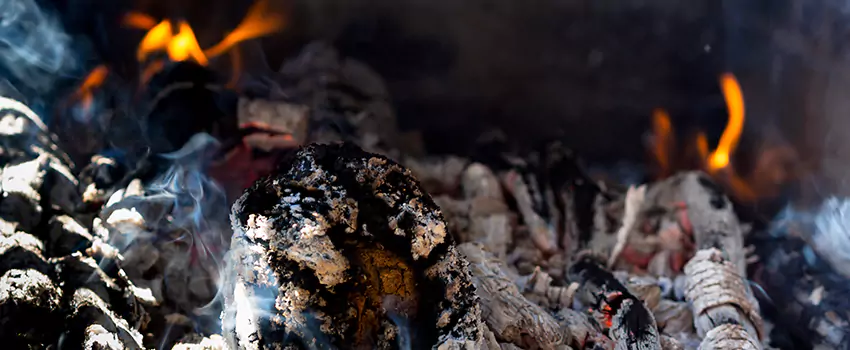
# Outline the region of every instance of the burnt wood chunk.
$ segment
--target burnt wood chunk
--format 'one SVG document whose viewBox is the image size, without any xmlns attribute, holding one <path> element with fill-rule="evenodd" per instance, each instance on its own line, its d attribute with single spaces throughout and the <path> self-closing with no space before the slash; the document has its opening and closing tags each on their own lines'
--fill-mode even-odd
<svg viewBox="0 0 850 350">
<path fill-rule="evenodd" d="M 384 157 L 367 153 L 351 144 L 313 145 L 303 148 L 271 175 L 258 181 L 233 204 L 231 218 L 234 234 L 223 287 L 225 310 L 222 315 L 224 335 L 232 349 L 269 349 L 289 346 L 353 348 L 396 348 L 406 344 L 418 347 L 464 348 L 478 344 L 482 336 L 479 304 L 466 261 L 455 249 L 440 210 L 407 169 Z"/>
<path fill-rule="evenodd" d="M 615 349 L 661 349 L 659 334 L 654 316 L 639 298 L 633 294 L 608 271 L 592 258 L 587 256 L 581 258 L 569 269 L 573 279 L 581 283 L 578 296 L 591 304 L 592 309 L 606 316 L 610 335 L 615 344 Z"/>
</svg>

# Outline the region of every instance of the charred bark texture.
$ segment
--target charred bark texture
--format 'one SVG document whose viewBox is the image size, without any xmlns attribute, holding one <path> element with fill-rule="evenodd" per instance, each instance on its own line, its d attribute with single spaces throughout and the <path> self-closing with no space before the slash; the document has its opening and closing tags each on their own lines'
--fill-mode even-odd
<svg viewBox="0 0 850 350">
<path fill-rule="evenodd" d="M 429 347 L 462 348 L 478 344 L 482 337 L 479 305 L 466 260 L 456 251 L 439 209 L 406 169 L 382 156 L 367 153 L 352 145 L 314 145 L 304 148 L 280 167 L 278 172 L 255 183 L 233 206 L 231 217 L 234 233 L 229 269 L 234 273 L 224 279 L 225 311 L 222 315 L 226 338 L 231 347 L 240 349 L 277 348 L 298 344 L 302 346 L 333 346 L 345 348 L 395 348 L 404 344 Z"/>
</svg>

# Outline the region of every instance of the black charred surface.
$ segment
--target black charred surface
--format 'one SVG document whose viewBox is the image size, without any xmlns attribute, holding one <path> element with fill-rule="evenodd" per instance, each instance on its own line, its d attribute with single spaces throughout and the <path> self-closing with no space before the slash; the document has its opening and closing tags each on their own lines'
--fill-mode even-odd
<svg viewBox="0 0 850 350">
<path fill-rule="evenodd" d="M 263 348 L 273 348 L 301 343 L 308 339 L 317 338 L 321 347 L 353 348 L 364 319 L 351 316 L 359 310 L 353 299 L 372 288 L 359 280 L 365 268 L 357 263 L 364 248 L 373 247 L 398 255 L 415 275 L 415 291 L 418 307 L 406 311 L 417 316 L 409 318 L 415 346 L 425 348 L 439 344 L 473 342 L 478 340 L 479 306 L 465 261 L 456 252 L 438 207 L 407 170 L 385 157 L 368 153 L 350 144 L 307 146 L 282 163 L 276 173 L 255 183 L 236 203 L 231 217 L 236 230 L 234 248 L 254 246 L 264 250 L 265 258 L 276 279 L 277 290 L 270 290 L 259 283 L 252 283 L 253 276 L 236 276 L 233 281 L 243 281 L 255 291 L 273 292 L 278 297 L 292 291 L 285 286 L 296 286 L 310 294 L 310 298 L 298 311 L 305 316 L 302 323 L 274 321 L 286 310 L 272 308 L 270 318 L 261 320 L 257 344 Z M 257 237 L 250 223 L 259 217 L 273 219 L 274 223 L 267 240 Z M 316 226 L 316 221 L 329 223 L 318 236 L 327 237 L 331 246 L 326 250 L 304 235 Z M 329 264 L 339 264 L 342 258 L 350 264 L 340 274 L 331 272 L 329 265 L 311 265 L 301 253 Z M 389 313 L 399 311 L 386 309 L 379 312 L 384 333 L 393 329 Z M 225 329 L 232 345 L 246 341 L 238 331 Z M 225 285 L 225 303 L 234 303 L 232 285 Z M 372 346 L 396 348 L 396 342 L 377 343 Z"/>
<path fill-rule="evenodd" d="M 162 72 L 153 77 L 146 88 L 144 101 L 150 107 L 142 113 L 145 119 L 142 125 L 145 129 L 146 145 L 152 147 L 152 153 L 156 154 L 169 152 L 179 149 L 194 135 L 200 132 L 207 132 L 215 135 L 236 133 L 236 98 L 232 94 L 224 89 L 221 81 L 211 70 L 192 62 L 178 62 L 168 67 Z"/>
<path fill-rule="evenodd" d="M 572 279 L 581 283 L 581 288 L 593 298 L 596 302 L 591 306 L 594 310 L 610 316 L 612 320 L 612 334 L 619 334 L 626 335 L 627 339 L 617 339 L 618 343 L 624 341 L 631 347 L 639 344 L 658 343 L 658 333 L 654 318 L 641 300 L 634 295 L 609 272 L 590 256 L 584 256 L 571 266 L 570 271 Z"/>
<path fill-rule="evenodd" d="M 2 168 L 0 206 L 0 343 L 6 348 L 45 348 L 82 349 L 85 343 L 99 336 L 117 336 L 116 344 L 122 348 L 141 348 L 141 336 L 126 320 L 142 326 L 145 313 L 138 304 L 129 282 L 123 279 L 120 268 L 100 258 L 90 257 L 88 250 L 96 239 L 76 218 L 86 216 L 76 211 L 81 205 L 81 196 L 67 155 L 58 149 L 54 135 L 48 132 L 41 119 L 25 106 L 11 100 L 0 98 L 0 164 Z M 74 302 L 76 294 L 87 294 L 91 307 L 84 307 Z M 101 267 L 110 265 L 114 267 L 107 273 Z M 108 247 L 101 240 L 100 247 Z"/>
<path fill-rule="evenodd" d="M 564 220 L 573 220 L 578 230 L 579 245 L 584 245 L 589 241 L 593 233 L 594 205 L 597 195 L 607 195 L 588 174 L 581 159 L 560 140 L 552 140 L 541 144 L 518 162 L 515 156 L 512 160 L 509 155 L 515 153 L 510 146 L 496 138 L 481 143 L 476 149 L 476 159 L 496 170 L 515 169 L 522 175 L 530 190 L 535 212 L 547 221 L 552 222 L 552 218 L 560 216 L 560 222 L 554 222 L 561 232 L 566 231 L 565 226 L 571 224 Z M 552 207 L 545 201 L 545 192 L 551 190 L 554 195 L 554 208 L 563 214 L 565 206 L 563 195 L 572 198 L 572 218 L 567 218 L 550 212 Z"/>
</svg>

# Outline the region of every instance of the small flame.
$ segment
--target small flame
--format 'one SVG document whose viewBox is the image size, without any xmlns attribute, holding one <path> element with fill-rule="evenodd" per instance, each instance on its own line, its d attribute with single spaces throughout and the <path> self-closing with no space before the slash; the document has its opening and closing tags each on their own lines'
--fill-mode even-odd
<svg viewBox="0 0 850 350">
<path fill-rule="evenodd" d="M 179 25 L 179 30 L 177 34 L 171 38 L 170 42 L 168 43 L 167 50 L 170 59 L 175 62 L 184 61 L 190 58 L 194 59 L 196 62 L 204 66 L 208 64 L 207 57 L 201 49 L 199 45 L 192 29 L 186 22 L 181 21 Z"/>
<path fill-rule="evenodd" d="M 88 115 L 91 110 L 94 99 L 93 91 L 103 84 L 109 72 L 108 68 L 104 65 L 99 65 L 90 72 L 76 92 L 76 95 L 80 102 L 83 111 L 85 115 Z"/>
<path fill-rule="evenodd" d="M 653 111 L 654 155 L 661 169 L 661 176 L 664 177 L 669 173 L 670 167 L 670 151 L 674 144 L 672 133 L 672 126 L 669 114 L 664 109 L 658 108 Z"/>
<path fill-rule="evenodd" d="M 700 158 L 704 160 L 709 158 L 709 148 L 706 134 L 700 130 L 696 136 L 696 148 Z"/>
<path fill-rule="evenodd" d="M 716 149 L 708 158 L 708 166 L 710 171 L 715 171 L 724 168 L 729 164 L 730 154 L 734 151 L 743 129 L 744 121 L 744 104 L 743 95 L 739 84 L 734 75 L 727 73 L 720 76 L 721 88 L 725 98 L 729 115 L 727 126 L 722 135 Z"/>
<path fill-rule="evenodd" d="M 152 28 L 148 32 L 142 40 L 137 51 L 137 58 L 140 63 L 146 60 L 147 56 L 154 52 L 166 49 L 172 38 L 172 29 L 171 22 L 167 20 L 164 20 Z"/>
<path fill-rule="evenodd" d="M 123 22 L 125 26 L 138 29 L 149 30 L 156 26 L 157 24 L 155 19 L 145 14 L 136 12 L 132 12 L 125 15 Z"/>
<path fill-rule="evenodd" d="M 235 45 L 243 41 L 267 35 L 283 28 L 284 22 L 283 17 L 269 10 L 269 0 L 260 0 L 250 8 L 246 16 L 236 29 L 224 38 L 220 43 L 205 51 L 206 56 L 213 58 L 220 55 L 227 51 Z"/>
</svg>

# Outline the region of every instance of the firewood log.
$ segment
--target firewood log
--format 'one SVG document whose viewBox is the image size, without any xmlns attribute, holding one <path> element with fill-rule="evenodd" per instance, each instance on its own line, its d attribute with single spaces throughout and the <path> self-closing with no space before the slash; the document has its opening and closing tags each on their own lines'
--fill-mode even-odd
<svg viewBox="0 0 850 350">
<path fill-rule="evenodd" d="M 648 196 L 655 196 L 656 203 L 684 201 L 692 228 L 695 244 L 698 251 L 685 267 L 687 278 L 686 298 L 694 307 L 694 322 L 698 335 L 705 337 L 714 328 L 729 324 L 740 325 L 754 339 L 760 339 L 762 335 L 762 320 L 759 312 L 759 308 L 746 279 L 746 266 L 743 240 L 745 233 L 734 211 L 732 204 L 719 187 L 703 173 L 691 172 L 677 175 L 655 185 Z M 712 335 L 720 337 L 728 332 L 716 332 Z"/>
<path fill-rule="evenodd" d="M 474 282 L 482 304 L 482 316 L 489 329 L 493 331 L 497 339 L 525 348 L 553 349 L 560 345 L 569 343 L 570 335 L 564 332 L 559 326 L 558 322 L 547 311 L 523 297 L 516 285 L 503 271 L 505 268 L 502 263 L 491 254 L 483 250 L 480 245 L 471 243 L 464 243 L 457 248 L 469 260 Z"/>
</svg>

